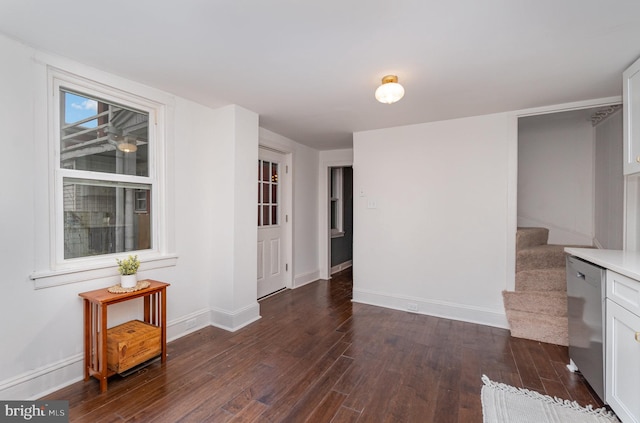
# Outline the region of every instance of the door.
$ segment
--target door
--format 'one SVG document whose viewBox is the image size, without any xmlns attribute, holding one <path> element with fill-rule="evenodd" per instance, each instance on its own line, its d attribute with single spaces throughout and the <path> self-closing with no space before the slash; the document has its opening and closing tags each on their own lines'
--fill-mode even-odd
<svg viewBox="0 0 640 423">
<path fill-rule="evenodd" d="M 286 287 L 285 280 L 285 266 L 283 242 L 283 229 L 282 184 L 279 175 L 285 163 L 285 155 L 269 150 L 260 147 L 258 165 L 258 192 L 257 221 L 258 225 L 257 260 L 257 294 L 259 298 L 270 294 Z"/>
</svg>

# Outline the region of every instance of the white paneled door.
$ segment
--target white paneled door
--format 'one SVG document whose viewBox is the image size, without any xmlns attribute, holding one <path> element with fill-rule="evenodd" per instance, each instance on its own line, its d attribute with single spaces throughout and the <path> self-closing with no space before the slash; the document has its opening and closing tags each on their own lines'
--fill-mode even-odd
<svg viewBox="0 0 640 423">
<path fill-rule="evenodd" d="M 283 242 L 283 215 L 281 182 L 278 177 L 284 167 L 285 157 L 281 154 L 273 151 L 260 148 L 258 164 L 258 193 L 257 220 L 258 224 L 257 263 L 257 290 L 258 298 L 268 295 L 281 289 L 285 288 L 285 264 Z"/>
</svg>

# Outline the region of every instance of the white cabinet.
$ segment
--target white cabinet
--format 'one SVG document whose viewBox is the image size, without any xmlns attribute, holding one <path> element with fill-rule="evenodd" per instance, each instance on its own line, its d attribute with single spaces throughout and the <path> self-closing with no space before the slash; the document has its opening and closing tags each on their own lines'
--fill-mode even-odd
<svg viewBox="0 0 640 423">
<path fill-rule="evenodd" d="M 623 422 L 633 422 L 640 423 L 640 314 L 639 302 L 640 282 L 631 279 L 611 271 L 607 271 L 606 328 L 606 352 L 605 357 L 606 401 Z"/>
<path fill-rule="evenodd" d="M 640 422 L 640 402 L 638 396 L 640 389 L 640 316 L 634 314 L 623 308 L 611 300 L 607 300 L 607 338 L 608 336 L 606 359 L 606 401 L 623 422 Z"/>
<path fill-rule="evenodd" d="M 623 135 L 624 139 L 624 174 L 631 174 L 640 172 L 640 58 L 635 63 L 628 68 L 623 74 L 623 99 L 624 113 L 623 117 L 624 125 Z"/>
</svg>

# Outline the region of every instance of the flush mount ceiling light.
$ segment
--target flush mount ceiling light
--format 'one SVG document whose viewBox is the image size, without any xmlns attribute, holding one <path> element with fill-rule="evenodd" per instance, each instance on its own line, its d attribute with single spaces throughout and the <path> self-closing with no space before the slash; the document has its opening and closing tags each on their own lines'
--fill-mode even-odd
<svg viewBox="0 0 640 423">
<path fill-rule="evenodd" d="M 122 140 L 117 142 L 117 149 L 125 153 L 132 153 L 137 151 L 137 148 L 136 139 L 131 137 L 126 136 Z"/>
<path fill-rule="evenodd" d="M 138 140 L 136 137 L 128 135 L 123 135 L 122 130 L 110 125 L 105 129 L 105 131 L 109 143 L 114 146 L 120 151 L 127 153 L 132 153 L 137 151 Z"/>
<path fill-rule="evenodd" d="M 375 97 L 380 103 L 390 104 L 394 103 L 398 101 L 403 97 L 405 92 L 403 87 L 398 82 L 398 77 L 394 75 L 387 75 L 382 78 L 382 84 L 376 89 L 375 93 Z"/>
</svg>

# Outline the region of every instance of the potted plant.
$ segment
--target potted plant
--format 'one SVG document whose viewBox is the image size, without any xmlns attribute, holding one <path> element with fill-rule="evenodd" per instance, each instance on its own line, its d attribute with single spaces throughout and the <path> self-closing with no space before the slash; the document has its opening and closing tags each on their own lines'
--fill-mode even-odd
<svg viewBox="0 0 640 423">
<path fill-rule="evenodd" d="M 118 266 L 118 270 L 121 276 L 121 284 L 122 288 L 132 288 L 136 286 L 137 282 L 137 276 L 136 274 L 140 264 L 140 262 L 137 255 L 134 256 L 130 255 L 126 258 L 121 260 L 120 259 L 116 259 Z"/>
</svg>

